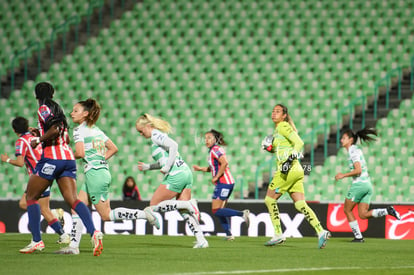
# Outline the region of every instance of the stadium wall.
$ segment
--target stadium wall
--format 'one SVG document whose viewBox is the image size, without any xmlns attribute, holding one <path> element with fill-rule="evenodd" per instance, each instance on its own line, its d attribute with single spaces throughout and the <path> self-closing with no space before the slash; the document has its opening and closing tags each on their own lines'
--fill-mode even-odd
<svg viewBox="0 0 414 275">
<path fill-rule="evenodd" d="M 97 211 L 91 210 L 95 226 L 106 234 L 169 235 L 174 236 L 191 235 L 189 228 L 185 226 L 181 216 L 175 211 L 162 214 L 157 213 L 162 227 L 158 230 L 147 224 L 145 220 L 110 222 L 103 223 Z M 369 237 L 393 239 L 414 239 L 414 205 L 394 205 L 403 218 L 399 221 L 389 216 L 381 218 L 366 220 L 358 220 L 364 237 Z M 273 233 L 273 228 L 266 207 L 262 201 L 253 200 L 228 203 L 229 207 L 242 210 L 247 208 L 251 210 L 249 230 L 247 229 L 241 217 L 233 217 L 231 221 L 233 236 L 267 236 L 271 237 Z M 332 232 L 333 237 L 353 237 L 343 211 L 343 205 L 335 203 L 319 203 L 309 202 L 310 207 L 315 211 L 323 226 Z M 302 214 L 297 212 L 292 203 L 279 203 L 279 209 L 284 233 L 286 237 L 294 237 L 315 236 L 315 233 Z M 11 232 L 29 233 L 27 213 L 19 208 L 17 201 L 0 201 L 0 233 Z M 202 220 L 202 229 L 206 235 L 219 236 L 224 236 L 221 226 L 210 212 L 211 202 L 199 202 Z M 112 208 L 121 207 L 144 209 L 148 205 L 147 201 L 111 201 Z M 70 210 L 63 201 L 51 201 L 51 208 L 63 208 L 65 212 L 65 232 L 71 232 L 71 219 Z M 42 224 L 42 232 L 54 233 L 43 219 Z M 380 204 L 374 204 L 375 208 L 387 206 Z"/>
</svg>

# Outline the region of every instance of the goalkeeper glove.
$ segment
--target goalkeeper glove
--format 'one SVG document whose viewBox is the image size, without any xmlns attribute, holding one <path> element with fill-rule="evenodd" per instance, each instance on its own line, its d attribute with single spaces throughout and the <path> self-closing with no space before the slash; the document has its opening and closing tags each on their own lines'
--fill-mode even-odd
<svg viewBox="0 0 414 275">
<path fill-rule="evenodd" d="M 281 173 L 284 174 L 288 174 L 289 170 L 291 169 L 293 160 L 297 159 L 296 158 L 296 156 L 292 155 L 290 155 L 286 161 L 281 165 Z"/>
<path fill-rule="evenodd" d="M 273 142 L 274 138 L 273 135 L 269 135 L 267 136 L 263 139 L 263 140 L 261 145 L 263 150 L 265 150 L 272 153 L 273 151 L 274 153 L 273 148 Z"/>
</svg>

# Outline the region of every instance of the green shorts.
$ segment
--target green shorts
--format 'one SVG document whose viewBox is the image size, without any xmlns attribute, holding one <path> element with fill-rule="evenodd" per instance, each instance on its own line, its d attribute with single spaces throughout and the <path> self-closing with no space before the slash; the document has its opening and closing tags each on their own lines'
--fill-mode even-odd
<svg viewBox="0 0 414 275">
<path fill-rule="evenodd" d="M 164 179 L 162 183 L 162 184 L 166 185 L 167 189 L 174 192 L 180 193 L 185 189 L 190 189 L 192 188 L 193 180 L 193 176 L 191 170 L 187 167 L 177 171 L 171 171 Z"/>
<path fill-rule="evenodd" d="M 359 203 L 365 203 L 370 204 L 371 197 L 373 193 L 373 190 L 372 185 L 370 181 L 366 182 L 353 182 L 346 196 L 346 198 L 354 202 Z"/>
<path fill-rule="evenodd" d="M 109 192 L 111 181 L 111 175 L 108 169 L 91 169 L 85 173 L 85 183 L 82 187 L 81 190 L 85 191 L 88 195 L 91 201 L 94 205 L 99 203 L 100 200 L 105 201 L 109 198 Z"/>
<path fill-rule="evenodd" d="M 273 190 L 277 193 L 284 194 L 285 192 L 292 193 L 297 192 L 304 193 L 304 185 L 303 187 L 304 179 L 304 172 L 302 167 L 296 159 L 293 164 L 288 174 L 287 175 L 283 174 L 279 171 L 276 171 L 272 180 L 269 186 L 269 190 Z"/>
</svg>

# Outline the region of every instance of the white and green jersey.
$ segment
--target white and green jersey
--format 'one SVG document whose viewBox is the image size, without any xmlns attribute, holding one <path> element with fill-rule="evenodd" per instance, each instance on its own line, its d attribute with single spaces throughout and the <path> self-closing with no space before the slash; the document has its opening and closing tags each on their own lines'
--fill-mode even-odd
<svg viewBox="0 0 414 275">
<path fill-rule="evenodd" d="M 169 154 L 169 149 L 163 143 L 169 138 L 167 134 L 160 131 L 156 129 L 153 129 L 151 135 L 151 139 L 153 143 L 151 147 L 152 155 L 153 159 L 161 165 L 161 169 L 168 164 Z M 177 152 L 175 159 L 169 171 L 168 170 L 168 175 L 173 176 L 182 172 L 188 170 L 188 166 L 181 157 L 179 153 Z"/>
<path fill-rule="evenodd" d="M 361 166 L 361 174 L 358 176 L 354 176 L 353 179 L 353 183 L 360 182 L 370 182 L 370 177 L 369 177 L 367 165 L 363 155 L 362 151 L 359 147 L 355 145 L 351 145 L 348 151 L 349 155 L 348 159 L 349 167 L 351 171 L 354 170 L 354 164 L 355 162 L 359 162 Z"/>
<path fill-rule="evenodd" d="M 83 142 L 85 150 L 85 155 L 83 159 L 84 164 L 84 173 L 91 169 L 99 169 L 103 168 L 108 169 L 108 165 L 105 159 L 105 155 L 106 151 L 105 143 L 109 138 L 105 135 L 103 131 L 96 126 L 88 127 L 85 121 L 80 125 L 74 129 L 73 135 L 75 144 L 78 142 Z"/>
</svg>

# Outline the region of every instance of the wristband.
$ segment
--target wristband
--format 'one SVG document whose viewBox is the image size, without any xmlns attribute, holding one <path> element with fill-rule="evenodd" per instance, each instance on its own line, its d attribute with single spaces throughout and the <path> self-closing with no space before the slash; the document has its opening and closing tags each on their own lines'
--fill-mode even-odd
<svg viewBox="0 0 414 275">
<path fill-rule="evenodd" d="M 6 161 L 8 163 L 10 163 L 10 159 L 11 160 L 9 157 Z"/>
</svg>

